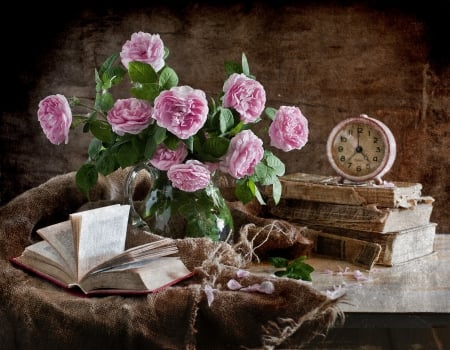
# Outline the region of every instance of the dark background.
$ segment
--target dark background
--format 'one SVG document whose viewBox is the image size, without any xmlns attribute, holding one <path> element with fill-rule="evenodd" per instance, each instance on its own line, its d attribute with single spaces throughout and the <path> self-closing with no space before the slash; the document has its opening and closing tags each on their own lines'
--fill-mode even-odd
<svg viewBox="0 0 450 350">
<path fill-rule="evenodd" d="M 60 6 L 43 3 L 11 3 L 8 11 L 2 11 L 1 32 L 2 48 L 2 75 L 0 147 L 0 203 L 4 204 L 22 192 L 41 183 L 58 174 L 75 170 L 85 161 L 89 137 L 78 132 L 71 134 L 68 145 L 55 146 L 50 144 L 40 130 L 36 115 L 38 101 L 52 93 L 92 97 L 94 91 L 93 72 L 111 52 L 120 51 L 122 44 L 136 31 L 158 32 L 171 51 L 168 63 L 177 71 L 182 83 L 204 89 L 207 94 L 218 94 L 223 84 L 223 60 L 240 60 L 241 53 L 245 51 L 252 71 L 265 87 L 270 107 L 288 104 L 299 106 L 310 121 L 310 142 L 300 152 L 279 154 L 286 162 L 288 172 L 305 172 L 332 174 L 324 152 L 327 135 L 334 124 L 347 117 L 364 113 L 383 120 L 393 131 L 398 143 L 398 157 L 386 180 L 423 183 L 423 195 L 432 195 L 436 200 L 432 220 L 438 223 L 438 232 L 450 232 L 450 219 L 447 212 L 450 190 L 450 117 L 449 68 L 450 48 L 447 37 L 450 9 L 450 1 L 430 1 L 417 4 L 397 1 L 249 1 L 242 2 L 190 1 L 180 6 L 172 2 L 129 1 L 125 2 L 98 1 L 63 2 Z"/>
</svg>

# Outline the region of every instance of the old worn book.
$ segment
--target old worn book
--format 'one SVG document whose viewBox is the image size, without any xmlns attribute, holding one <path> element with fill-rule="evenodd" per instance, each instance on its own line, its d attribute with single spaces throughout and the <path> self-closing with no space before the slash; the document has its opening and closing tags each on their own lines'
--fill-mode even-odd
<svg viewBox="0 0 450 350">
<path fill-rule="evenodd" d="M 172 239 L 164 239 L 130 248 L 125 251 L 128 218 L 130 205 L 112 205 L 104 207 L 71 214 L 68 220 L 36 230 L 43 240 L 26 247 L 21 255 L 11 259 L 11 262 L 44 278 L 60 286 L 67 288 L 77 288 L 85 294 L 137 294 L 154 292 L 171 285 L 191 276 L 192 274 L 177 255 L 177 247 Z"/>
<path fill-rule="evenodd" d="M 304 235 L 315 242 L 314 250 L 316 253 L 349 261 L 361 265 L 366 262 L 370 261 L 370 258 L 375 256 L 373 245 L 378 245 L 381 250 L 374 262 L 375 264 L 391 266 L 403 263 L 421 257 L 428 255 L 434 252 L 434 242 L 437 223 L 430 223 L 424 225 L 394 232 L 384 233 L 359 231 L 328 227 L 314 226 L 303 231 Z"/>
<path fill-rule="evenodd" d="M 269 201 L 268 208 L 271 215 L 307 226 L 314 225 L 319 225 L 327 227 L 334 227 L 364 231 L 385 233 L 407 229 L 428 224 L 431 216 L 434 199 L 430 197 L 422 197 L 415 205 L 409 208 L 389 208 L 379 207 L 375 205 L 349 205 L 290 199 L 282 199 L 277 206 Z"/>
<path fill-rule="evenodd" d="M 365 205 L 374 204 L 380 207 L 399 208 L 408 208 L 415 205 L 422 197 L 421 193 L 422 187 L 421 183 L 398 182 L 388 182 L 378 185 L 373 182 L 362 184 L 357 184 L 345 181 L 340 184 L 338 176 L 327 176 L 303 173 L 293 173 L 280 178 L 282 189 L 282 198 L 293 199 L 352 205 Z M 268 187 L 264 190 L 270 194 L 271 188 Z"/>
<path fill-rule="evenodd" d="M 380 254 L 382 250 L 382 246 L 376 242 L 365 241 L 351 237 L 345 237 L 328 233 L 324 230 L 304 228 L 301 234 L 313 241 L 313 247 L 312 251 L 316 254 L 337 259 L 344 260 L 363 267 L 369 270 L 379 261 Z"/>
</svg>

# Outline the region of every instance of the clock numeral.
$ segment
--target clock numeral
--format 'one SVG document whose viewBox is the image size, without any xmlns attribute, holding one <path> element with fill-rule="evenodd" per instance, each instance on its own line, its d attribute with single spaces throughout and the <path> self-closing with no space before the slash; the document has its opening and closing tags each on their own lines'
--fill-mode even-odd
<svg viewBox="0 0 450 350">
<path fill-rule="evenodd" d="M 340 139 L 341 142 L 347 142 L 347 138 L 345 136 L 341 136 Z"/>
<path fill-rule="evenodd" d="M 345 156 L 341 156 L 340 159 L 341 162 L 345 162 L 346 158 Z"/>
<path fill-rule="evenodd" d="M 376 150 L 377 153 L 380 153 L 381 152 L 381 148 L 379 147 L 377 147 Z"/>
<path fill-rule="evenodd" d="M 352 164 L 350 161 L 348 164 L 348 168 L 351 168 Z"/>
<path fill-rule="evenodd" d="M 348 129 L 347 134 L 351 136 L 352 134 L 353 136 L 353 130 L 352 129 Z"/>
<path fill-rule="evenodd" d="M 361 166 L 357 166 L 356 169 L 356 171 L 361 172 L 359 171 L 363 171 L 362 170 Z"/>
<path fill-rule="evenodd" d="M 363 132 L 363 127 L 358 127 L 357 130 L 358 134 L 364 133 Z"/>
<path fill-rule="evenodd" d="M 379 157 L 375 156 L 373 157 L 373 161 L 378 162 L 378 158 Z"/>
<path fill-rule="evenodd" d="M 373 138 L 373 143 L 378 143 L 378 138 L 376 137 Z"/>
<path fill-rule="evenodd" d="M 343 146 L 339 146 L 338 148 L 338 152 L 343 152 L 344 148 Z"/>
</svg>

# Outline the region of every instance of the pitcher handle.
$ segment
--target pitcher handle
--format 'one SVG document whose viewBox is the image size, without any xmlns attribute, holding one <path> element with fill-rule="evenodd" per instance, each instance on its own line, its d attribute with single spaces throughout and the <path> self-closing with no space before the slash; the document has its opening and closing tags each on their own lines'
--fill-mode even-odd
<svg viewBox="0 0 450 350">
<path fill-rule="evenodd" d="M 146 170 L 154 181 L 155 177 L 154 168 L 146 163 L 142 162 L 133 167 L 128 174 L 126 180 L 124 190 L 124 196 L 125 200 L 130 206 L 129 224 L 133 226 L 145 229 L 149 229 L 147 224 L 142 218 L 138 211 L 136 210 L 133 198 L 135 181 L 136 177 L 141 170 Z"/>
</svg>

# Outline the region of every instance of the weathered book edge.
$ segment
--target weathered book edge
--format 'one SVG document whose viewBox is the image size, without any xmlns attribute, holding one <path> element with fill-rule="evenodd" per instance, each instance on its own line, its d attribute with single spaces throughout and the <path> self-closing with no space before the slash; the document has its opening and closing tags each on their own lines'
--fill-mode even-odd
<svg viewBox="0 0 450 350">
<path fill-rule="evenodd" d="M 352 238 L 339 236 L 307 228 L 301 231 L 305 236 L 313 241 L 313 252 L 319 255 L 345 260 L 359 266 L 361 266 L 369 270 L 374 266 L 380 255 L 382 248 L 380 244 L 371 242 L 368 242 Z"/>
<path fill-rule="evenodd" d="M 326 227 L 335 227 L 347 229 L 384 233 L 407 229 L 423 225 L 428 224 L 431 216 L 433 205 L 433 201 L 425 200 L 408 209 L 406 208 L 379 208 L 375 206 L 360 206 L 315 202 L 311 201 L 282 199 L 277 206 L 269 202 L 268 209 L 271 215 L 306 226 L 319 225 Z"/>
<path fill-rule="evenodd" d="M 299 173 L 294 173 L 280 177 L 280 181 L 282 186 L 282 198 L 307 200 L 311 201 L 326 202 L 339 204 L 364 205 L 374 204 L 381 207 L 402 208 L 408 208 L 414 205 L 421 197 L 422 184 L 418 183 L 398 182 L 390 182 L 380 185 L 373 183 L 362 184 L 346 183 L 339 183 L 339 178 L 334 176 L 326 176 L 313 174 Z M 263 190 L 270 196 L 271 194 L 271 186 Z"/>
<path fill-rule="evenodd" d="M 341 240 L 352 239 L 369 243 L 377 244 L 382 248 L 378 258 L 375 263 L 379 265 L 391 266 L 399 264 L 433 253 L 434 249 L 434 241 L 437 223 L 430 223 L 425 225 L 395 232 L 387 233 L 356 231 L 342 229 L 338 229 L 330 227 L 312 226 L 309 231 L 313 232 L 317 235 L 322 235 L 326 237 L 330 236 L 337 240 Z"/>
</svg>

